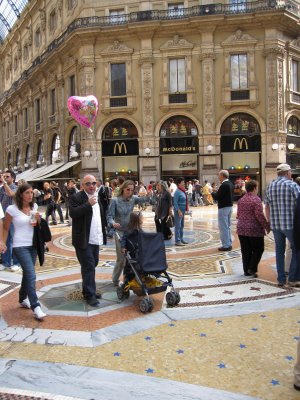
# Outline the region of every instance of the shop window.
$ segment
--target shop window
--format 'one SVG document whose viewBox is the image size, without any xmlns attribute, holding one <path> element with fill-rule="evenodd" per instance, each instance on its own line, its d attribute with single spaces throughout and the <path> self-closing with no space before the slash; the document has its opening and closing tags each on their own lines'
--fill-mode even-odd
<svg viewBox="0 0 300 400">
<path fill-rule="evenodd" d="M 44 160 L 43 151 L 43 141 L 41 140 L 39 140 L 37 148 L 37 161 L 40 165 Z"/>
</svg>

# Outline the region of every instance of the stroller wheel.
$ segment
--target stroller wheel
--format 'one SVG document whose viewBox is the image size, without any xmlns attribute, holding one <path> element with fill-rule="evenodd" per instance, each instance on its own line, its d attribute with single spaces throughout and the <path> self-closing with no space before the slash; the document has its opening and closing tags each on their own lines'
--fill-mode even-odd
<svg viewBox="0 0 300 400">
<path fill-rule="evenodd" d="M 180 303 L 181 298 L 179 293 L 175 291 L 174 293 L 176 298 L 176 302 L 175 303 L 176 305 Z"/>
<path fill-rule="evenodd" d="M 169 306 L 173 306 L 179 303 L 176 303 L 177 297 L 174 292 L 168 292 L 166 295 L 166 301 Z"/>
<path fill-rule="evenodd" d="M 129 290 L 127 291 L 125 291 L 123 285 L 117 288 L 117 296 L 120 301 L 121 299 L 121 301 L 126 299 L 129 298 L 129 294 L 130 296 Z"/>
<path fill-rule="evenodd" d="M 148 300 L 149 306 L 149 310 L 147 311 L 151 312 L 152 311 L 154 307 L 154 303 L 152 298 L 149 298 Z"/>
<path fill-rule="evenodd" d="M 144 313 L 151 312 L 154 306 L 152 299 L 150 300 L 149 300 L 146 298 L 144 298 L 140 303 L 139 305 L 140 309 L 141 312 Z"/>
</svg>

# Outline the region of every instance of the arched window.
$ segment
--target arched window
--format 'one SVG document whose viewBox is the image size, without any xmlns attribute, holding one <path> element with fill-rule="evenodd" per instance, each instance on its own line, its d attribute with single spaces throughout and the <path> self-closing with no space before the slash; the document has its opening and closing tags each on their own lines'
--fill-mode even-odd
<svg viewBox="0 0 300 400">
<path fill-rule="evenodd" d="M 69 160 L 73 158 L 75 158 L 79 155 L 81 150 L 80 145 L 80 140 L 79 131 L 78 127 L 73 127 L 70 134 L 69 141 L 69 152 L 68 156 Z M 77 156 L 76 154 L 77 152 Z"/>
<path fill-rule="evenodd" d="M 177 137 L 196 136 L 198 135 L 198 131 L 197 127 L 194 122 L 190 119 L 186 117 L 182 116 L 176 116 L 170 118 L 164 122 L 160 130 L 160 136 L 163 137 Z"/>
<path fill-rule="evenodd" d="M 60 158 L 60 148 L 61 146 L 60 139 L 59 135 L 55 135 L 53 138 L 52 143 L 51 160 L 52 163 L 58 161 Z"/>
<path fill-rule="evenodd" d="M 137 129 L 133 123 L 125 119 L 115 119 L 106 126 L 103 131 L 103 139 L 111 139 L 115 140 L 122 139 L 127 139 L 138 138 L 138 133 Z"/>
<path fill-rule="evenodd" d="M 25 164 L 29 164 L 30 158 L 30 146 L 31 145 L 27 144 L 25 152 Z"/>
<path fill-rule="evenodd" d="M 287 134 L 290 135 L 295 135 L 300 136 L 300 121 L 297 117 L 293 116 L 291 117 L 290 117 L 287 123 Z"/>
<path fill-rule="evenodd" d="M 245 113 L 237 113 L 230 116 L 230 117 L 226 118 L 221 127 L 220 131 L 221 135 L 260 135 L 260 127 L 256 119 L 250 115 Z"/>
</svg>

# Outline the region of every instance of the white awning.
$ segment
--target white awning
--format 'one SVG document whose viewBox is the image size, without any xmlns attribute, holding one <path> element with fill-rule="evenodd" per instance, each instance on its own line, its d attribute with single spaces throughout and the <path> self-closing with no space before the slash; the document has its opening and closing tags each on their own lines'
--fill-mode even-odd
<svg viewBox="0 0 300 400">
<path fill-rule="evenodd" d="M 33 170 L 31 174 L 27 177 L 27 181 L 36 181 L 43 180 L 43 176 L 48 174 L 52 171 L 58 169 L 61 165 L 62 167 L 63 163 L 56 163 L 50 165 L 37 168 Z"/>
<path fill-rule="evenodd" d="M 29 169 L 24 171 L 16 175 L 16 177 L 15 181 L 17 182 L 21 179 L 25 179 L 26 181 L 26 177 L 28 177 L 34 169 L 35 168 L 31 168 Z"/>
<path fill-rule="evenodd" d="M 50 171 L 47 172 L 47 173 L 40 176 L 39 179 L 34 178 L 33 180 L 44 180 L 55 177 L 57 175 L 61 173 L 78 164 L 82 160 L 75 160 L 77 161 L 72 161 L 68 162 L 63 165 L 59 165 L 61 166 L 57 169 Z"/>
</svg>

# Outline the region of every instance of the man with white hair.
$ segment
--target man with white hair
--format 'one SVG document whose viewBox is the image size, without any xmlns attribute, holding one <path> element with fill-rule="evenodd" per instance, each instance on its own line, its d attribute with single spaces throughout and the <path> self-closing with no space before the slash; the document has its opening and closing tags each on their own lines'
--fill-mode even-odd
<svg viewBox="0 0 300 400">
<path fill-rule="evenodd" d="M 218 189 L 211 193 L 213 198 L 218 201 L 218 222 L 220 233 L 220 238 L 222 246 L 217 249 L 220 251 L 228 251 L 232 250 L 231 225 L 231 218 L 233 207 L 233 185 L 229 179 L 229 172 L 226 170 L 221 170 L 219 173 L 219 180 L 221 184 Z"/>
<path fill-rule="evenodd" d="M 300 286 L 300 272 L 297 266 L 296 253 L 293 237 L 293 222 L 297 198 L 300 192 L 300 188 L 296 183 L 292 181 L 291 168 L 289 164 L 281 164 L 276 167 L 278 177 L 270 183 L 266 190 L 265 201 L 266 206 L 265 210 L 267 219 L 270 223 L 275 242 L 276 260 L 278 287 L 283 287 L 286 283 L 286 277 L 284 265 L 284 261 L 286 244 L 286 239 L 288 239 L 290 243 L 292 251 L 292 257 L 289 270 L 288 282 L 290 286 Z"/>
</svg>

